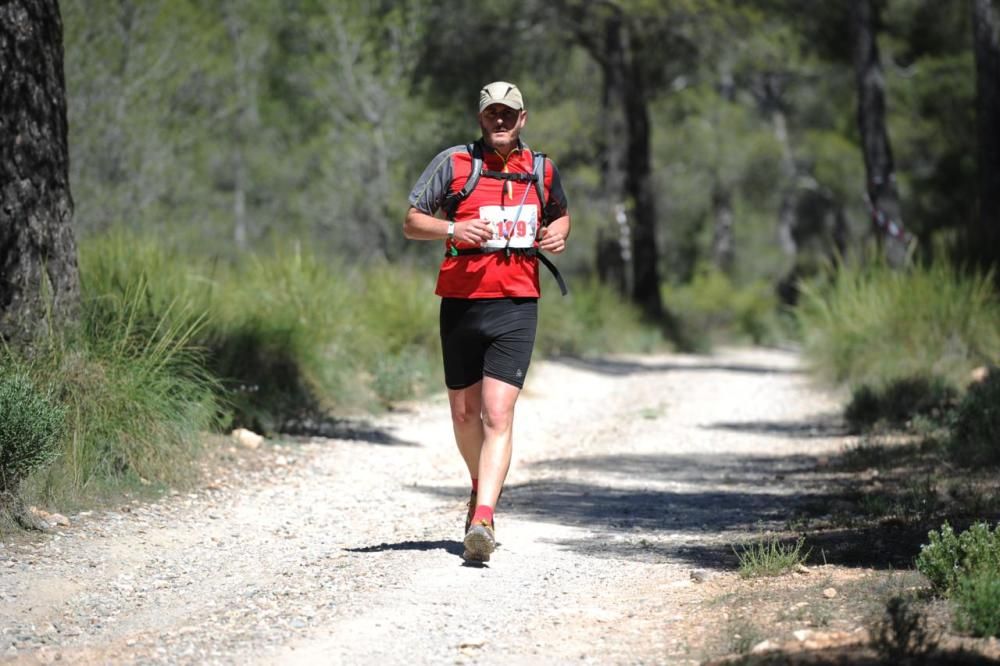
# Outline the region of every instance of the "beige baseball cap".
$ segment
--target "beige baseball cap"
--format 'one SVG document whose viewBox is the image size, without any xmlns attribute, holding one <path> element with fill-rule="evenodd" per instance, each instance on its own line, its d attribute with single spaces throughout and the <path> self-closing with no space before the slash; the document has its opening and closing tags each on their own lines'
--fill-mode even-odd
<svg viewBox="0 0 1000 666">
<path fill-rule="evenodd" d="M 497 81 L 488 84 L 482 88 L 480 92 L 479 110 L 480 114 L 487 107 L 492 104 L 502 104 L 517 110 L 522 110 L 524 106 L 522 95 L 520 91 L 514 84 L 503 81 Z"/>
</svg>

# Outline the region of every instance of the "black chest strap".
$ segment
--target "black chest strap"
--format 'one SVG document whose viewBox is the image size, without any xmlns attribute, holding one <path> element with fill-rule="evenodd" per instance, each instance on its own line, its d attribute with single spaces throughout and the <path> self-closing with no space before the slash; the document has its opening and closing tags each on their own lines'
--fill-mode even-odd
<svg viewBox="0 0 1000 666">
<path fill-rule="evenodd" d="M 454 220 L 459 204 L 471 195 L 481 177 L 524 183 L 534 183 L 540 206 L 539 216 L 543 226 L 552 220 L 545 219 L 546 205 L 546 199 L 544 189 L 544 180 L 546 156 L 542 153 L 533 153 L 533 168 L 531 173 L 511 173 L 485 169 L 481 142 L 477 141 L 466 145 L 466 148 L 471 158 L 471 163 L 469 175 L 462 189 L 456 192 L 450 192 L 444 198 L 441 204 L 441 209 L 448 220 Z"/>
<path fill-rule="evenodd" d="M 563 296 L 568 295 L 568 288 L 561 274 L 558 269 L 544 254 L 539 251 L 537 247 L 523 248 L 467 248 L 461 249 L 452 247 L 445 253 L 445 257 L 466 256 L 499 253 L 503 253 L 508 257 L 513 254 L 529 257 L 536 257 L 551 273 L 555 279 Z"/>
</svg>

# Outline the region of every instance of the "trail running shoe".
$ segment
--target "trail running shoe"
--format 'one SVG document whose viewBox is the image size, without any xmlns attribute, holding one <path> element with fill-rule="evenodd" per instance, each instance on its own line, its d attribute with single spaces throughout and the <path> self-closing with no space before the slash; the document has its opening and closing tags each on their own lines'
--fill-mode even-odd
<svg viewBox="0 0 1000 666">
<path fill-rule="evenodd" d="M 470 561 L 481 562 L 488 562 L 491 554 L 495 549 L 496 545 L 494 527 L 492 523 L 486 520 L 481 520 L 477 523 L 472 525 L 467 532 L 464 539 L 464 548 L 463 559 Z"/>
</svg>

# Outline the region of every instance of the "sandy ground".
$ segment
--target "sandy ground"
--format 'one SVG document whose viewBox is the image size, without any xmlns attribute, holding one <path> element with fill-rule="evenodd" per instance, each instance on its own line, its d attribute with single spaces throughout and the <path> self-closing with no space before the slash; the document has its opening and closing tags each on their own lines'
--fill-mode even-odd
<svg viewBox="0 0 1000 666">
<path fill-rule="evenodd" d="M 797 504 L 822 491 L 799 472 L 848 443 L 837 423 L 838 400 L 812 385 L 792 352 L 730 349 L 713 356 L 669 355 L 596 361 L 565 360 L 535 363 L 517 408 L 514 462 L 496 519 L 500 547 L 486 567 L 465 566 L 460 556 L 468 482 L 452 439 L 446 399 L 442 394 L 350 428 L 345 438 L 272 441 L 253 454 L 234 449 L 220 458 L 231 462 L 197 489 L 108 511 L 70 516 L 70 525 L 38 538 L 9 540 L 0 549 L 0 663 L 410 664 L 415 663 L 700 663 L 720 631 L 718 598 L 734 580 L 732 546 L 770 528 L 781 528 Z"/>
</svg>

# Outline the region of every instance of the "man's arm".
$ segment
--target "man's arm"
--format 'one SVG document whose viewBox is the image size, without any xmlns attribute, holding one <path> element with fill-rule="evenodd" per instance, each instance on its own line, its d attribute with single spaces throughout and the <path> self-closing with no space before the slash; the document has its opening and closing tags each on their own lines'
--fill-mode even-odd
<svg viewBox="0 0 1000 666">
<path fill-rule="evenodd" d="M 419 210 L 411 206 L 407 212 L 404 222 L 403 231 L 405 237 L 414 240 L 442 240 L 448 237 L 449 221 L 440 219 Z M 477 219 L 469 221 L 455 223 L 454 241 L 477 245 L 483 243 L 493 235 L 488 223 L 482 220 Z"/>
</svg>

